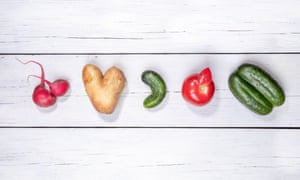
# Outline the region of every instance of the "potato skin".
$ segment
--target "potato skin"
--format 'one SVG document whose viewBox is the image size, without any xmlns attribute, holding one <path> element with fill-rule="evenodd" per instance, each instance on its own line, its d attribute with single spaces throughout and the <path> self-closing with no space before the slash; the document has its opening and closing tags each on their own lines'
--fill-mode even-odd
<svg viewBox="0 0 300 180">
<path fill-rule="evenodd" d="M 114 66 L 108 69 L 104 75 L 102 73 L 100 69 L 96 66 L 92 64 L 88 64 L 84 66 L 82 73 L 82 77 L 86 92 L 95 109 L 99 112 L 107 114 L 112 114 L 118 102 L 119 97 L 121 93 L 125 86 L 126 82 L 125 76 L 121 70 Z"/>
</svg>

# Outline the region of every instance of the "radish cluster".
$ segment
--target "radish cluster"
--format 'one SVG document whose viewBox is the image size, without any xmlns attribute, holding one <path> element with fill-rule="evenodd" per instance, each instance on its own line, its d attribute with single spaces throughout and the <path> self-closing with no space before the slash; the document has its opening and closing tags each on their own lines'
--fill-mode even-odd
<svg viewBox="0 0 300 180">
<path fill-rule="evenodd" d="M 40 66 L 41 70 L 41 76 L 33 75 L 29 75 L 28 77 L 32 76 L 38 78 L 40 78 L 40 84 L 36 86 L 34 90 L 32 95 L 32 99 L 35 104 L 40 107 L 49 107 L 55 104 L 57 99 L 57 97 L 65 95 L 68 90 L 70 85 L 68 81 L 63 79 L 58 79 L 52 82 L 49 81 L 45 79 L 45 75 L 43 66 L 38 62 L 34 61 L 30 60 L 32 61 L 23 62 L 19 60 L 22 64 L 34 63 Z"/>
</svg>

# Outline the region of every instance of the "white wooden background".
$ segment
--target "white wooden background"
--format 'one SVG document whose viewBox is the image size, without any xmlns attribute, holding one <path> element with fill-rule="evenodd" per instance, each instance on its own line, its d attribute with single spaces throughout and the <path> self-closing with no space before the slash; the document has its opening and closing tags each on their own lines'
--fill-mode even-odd
<svg viewBox="0 0 300 180">
<path fill-rule="evenodd" d="M 300 179 L 300 116 L 299 112 L 300 98 L 300 11 L 300 0 L 244 0 L 205 0 L 107 0 L 47 0 L 43 1 L 25 0 L 1 0 L 0 6 L 0 179 L 124 179 L 129 180 L 176 179 L 252 179 Z M 239 65 L 245 62 L 251 62 L 259 65 L 272 74 L 284 88 L 287 98 L 286 102 L 281 108 L 275 108 L 272 114 L 263 117 L 252 113 L 237 102 L 230 93 L 227 84 L 228 75 Z M 115 113 L 111 115 L 101 115 L 93 109 L 85 93 L 81 78 L 81 70 L 86 63 L 95 63 L 104 70 L 113 65 L 120 67 L 126 75 L 127 84 Z M 35 79 L 26 80 L 28 74 L 39 73 L 38 66 L 20 64 L 15 58 L 25 60 L 37 60 L 45 66 L 46 76 L 50 81 L 60 77 L 68 79 L 71 84 L 71 90 L 65 98 L 61 98 L 54 108 L 47 110 L 37 108 L 31 101 L 32 91 L 39 81 Z M 212 69 L 217 89 L 213 101 L 203 108 L 192 107 L 183 100 L 180 93 L 182 81 L 188 75 L 198 71 L 207 66 Z M 151 90 L 140 80 L 141 73 L 147 69 L 153 69 L 160 73 L 167 82 L 168 90 L 167 97 L 161 106 L 153 110 L 147 110 L 142 107 L 143 100 Z"/>
</svg>

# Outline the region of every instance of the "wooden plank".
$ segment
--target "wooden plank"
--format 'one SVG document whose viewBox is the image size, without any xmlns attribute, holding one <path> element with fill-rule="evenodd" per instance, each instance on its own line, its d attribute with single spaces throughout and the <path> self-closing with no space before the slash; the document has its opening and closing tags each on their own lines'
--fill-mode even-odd
<svg viewBox="0 0 300 180">
<path fill-rule="evenodd" d="M 299 127 L 300 84 L 298 80 L 300 76 L 298 68 L 300 64 L 300 55 L 285 54 L 281 55 L 125 55 L 91 56 L 2 56 L 0 60 L 0 115 L 0 126 L 99 126 L 112 127 L 121 126 L 128 127 L 132 126 L 145 127 L 167 127 L 171 126 L 180 127 L 274 127 L 282 126 L 287 127 Z M 243 62 L 251 62 L 259 65 L 274 76 L 284 89 L 287 97 L 286 103 L 281 107 L 274 109 L 273 113 L 267 116 L 259 116 L 251 112 L 240 104 L 232 95 L 228 88 L 227 81 L 229 74 L 235 70 Z M 126 76 L 127 84 L 115 113 L 111 115 L 103 115 L 96 112 L 91 105 L 85 92 L 81 77 L 81 70 L 86 63 L 95 63 L 104 71 L 113 65 L 120 67 Z M 25 60 L 34 59 L 40 61 L 45 67 L 46 77 L 51 81 L 61 77 L 67 78 L 71 84 L 71 92 L 64 98 L 60 98 L 54 109 L 41 110 L 34 105 L 31 99 L 32 90 L 40 81 L 35 79 L 26 80 L 27 74 L 40 74 L 40 68 L 33 64 L 24 65 L 16 61 L 16 57 Z M 190 74 L 198 72 L 207 66 L 212 69 L 217 90 L 213 101 L 206 106 L 199 108 L 193 107 L 184 101 L 180 93 L 183 79 Z M 167 83 L 168 93 L 164 103 L 154 110 L 146 110 L 142 105 L 144 98 L 150 93 L 150 89 L 140 79 L 141 73 L 147 69 L 152 69 L 160 73 Z"/>
<path fill-rule="evenodd" d="M 79 0 L 57 1 L 51 0 L 39 1 L 17 0 L 1 0 L 0 5 L 0 53 L 44 53 L 52 52 L 59 53 L 98 52 L 102 53 L 155 52 L 288 52 L 298 52 L 300 39 L 300 15 L 299 11 L 300 5 L 299 0 L 248 0 L 244 1 L 232 0 L 225 1 L 221 0 L 201 1 L 196 0 L 182 1 L 166 0 L 162 1 L 158 0 L 129 0 L 125 1 L 119 0 L 108 1 L 104 0 Z"/>
<path fill-rule="evenodd" d="M 280 179 L 298 180 L 300 173 L 300 157 L 299 144 L 300 132 L 296 130 L 239 130 L 169 129 L 30 129 L 0 129 L 0 179 L 75 179 L 116 179 L 133 180 L 172 179 L 176 180 L 185 179 L 195 180 L 200 179 L 217 180 L 242 179 L 248 180 L 259 179 L 271 180 Z"/>
</svg>

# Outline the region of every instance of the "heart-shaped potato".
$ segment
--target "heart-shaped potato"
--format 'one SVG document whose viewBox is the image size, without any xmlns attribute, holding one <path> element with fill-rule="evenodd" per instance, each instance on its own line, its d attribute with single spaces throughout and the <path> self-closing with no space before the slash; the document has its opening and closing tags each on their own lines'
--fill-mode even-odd
<svg viewBox="0 0 300 180">
<path fill-rule="evenodd" d="M 97 111 L 102 113 L 109 114 L 113 113 L 118 101 L 120 94 L 124 88 L 126 80 L 124 75 L 122 71 L 116 67 L 112 67 L 108 69 L 104 75 L 102 73 L 100 69 L 96 66 L 92 64 L 88 64 L 84 66 L 82 73 L 82 78 L 84 83 L 85 89 L 90 100 Z"/>
</svg>

